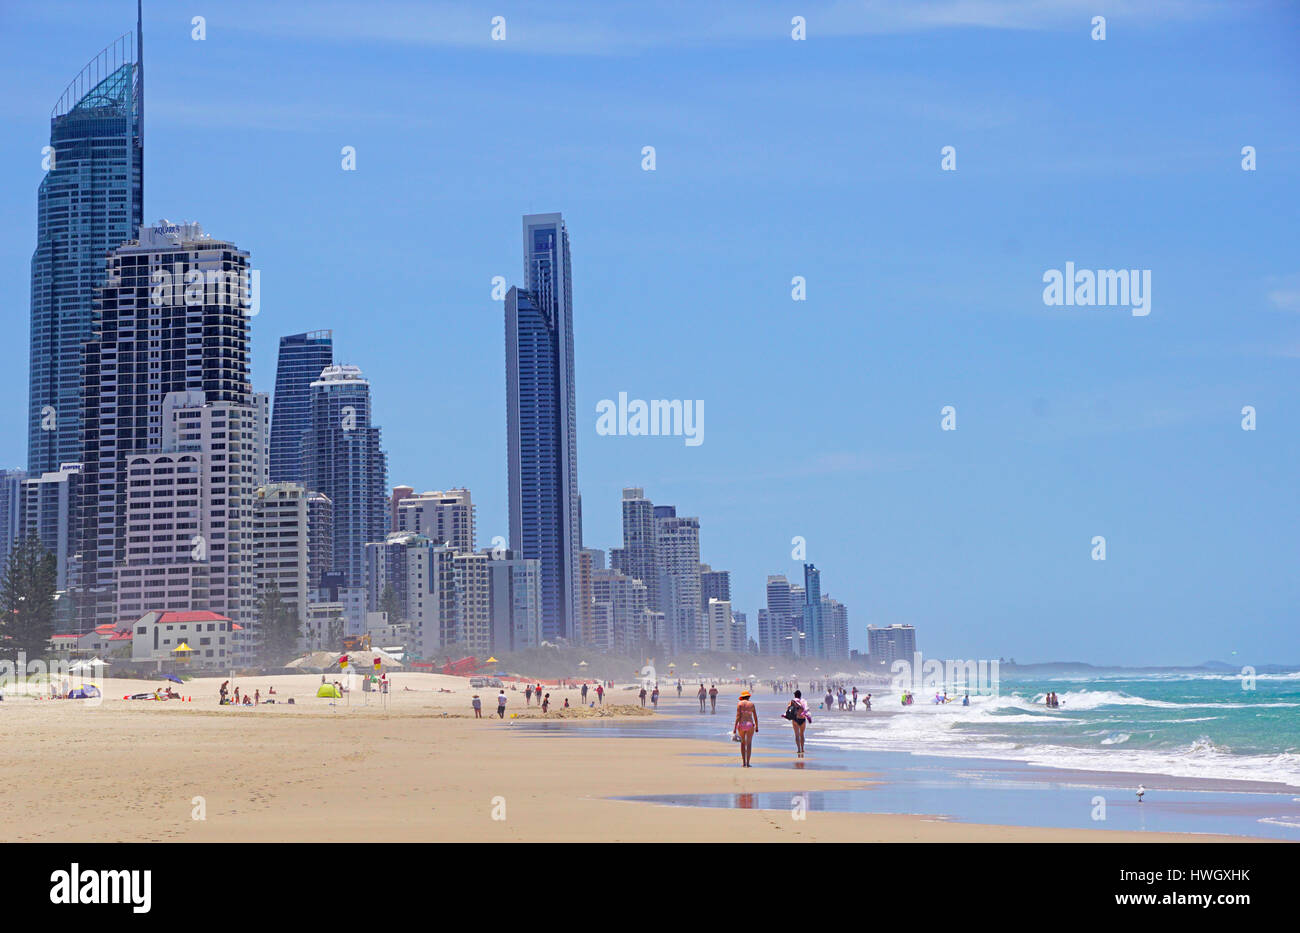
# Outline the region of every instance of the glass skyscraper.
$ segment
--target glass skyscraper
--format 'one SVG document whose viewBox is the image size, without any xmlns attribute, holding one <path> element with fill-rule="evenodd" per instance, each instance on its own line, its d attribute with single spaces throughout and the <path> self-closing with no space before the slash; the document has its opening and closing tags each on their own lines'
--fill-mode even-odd
<svg viewBox="0 0 1300 933">
<path fill-rule="evenodd" d="M 141 57 L 142 31 L 138 20 L 135 36 L 128 32 L 94 58 L 68 86 L 52 110 L 49 148 L 44 153 L 47 172 L 38 189 L 36 246 L 31 263 L 28 474 L 36 477 L 81 459 L 81 348 L 92 336 L 95 292 L 105 281 L 105 253 L 134 237 L 142 221 L 143 163 L 143 73 Z"/>
<path fill-rule="evenodd" d="M 576 408 L 573 359 L 572 282 L 568 234 L 560 213 L 526 215 L 523 219 L 526 289 L 512 288 L 505 299 L 510 535 L 511 549 L 523 558 L 540 560 L 542 638 L 574 637 L 580 613 L 576 604 L 579 551 L 581 547 L 580 509 L 576 473 Z"/>
<path fill-rule="evenodd" d="M 359 587 L 366 584 L 366 543 L 385 541 L 389 527 L 389 505 L 386 493 L 387 475 L 386 455 L 382 449 L 380 428 L 372 423 L 370 385 L 357 366 L 331 364 L 310 385 L 309 425 L 301 443 L 306 487 L 329 498 L 332 504 L 332 571 L 343 573 L 346 586 Z"/>
<path fill-rule="evenodd" d="M 825 632 L 822 597 L 820 587 L 820 572 L 812 563 L 804 563 L 804 588 L 803 627 L 806 640 L 805 648 L 807 655 L 819 658 L 826 658 Z"/>
<path fill-rule="evenodd" d="M 310 387 L 333 362 L 332 331 L 324 330 L 280 337 L 270 443 L 270 482 L 275 483 L 302 483 L 305 476 L 302 458 L 302 439 L 310 424 L 311 395 Z"/>
</svg>

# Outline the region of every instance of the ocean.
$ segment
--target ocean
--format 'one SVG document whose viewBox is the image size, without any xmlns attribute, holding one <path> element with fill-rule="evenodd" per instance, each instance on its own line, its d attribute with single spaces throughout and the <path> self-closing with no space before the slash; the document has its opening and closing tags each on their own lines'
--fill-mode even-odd
<svg viewBox="0 0 1300 933">
<path fill-rule="evenodd" d="M 1175 777 L 1274 783 L 1300 788 L 1300 672 L 1256 675 L 1252 689 L 1244 689 L 1242 677 L 1225 674 L 1118 672 L 1036 679 L 1002 679 L 997 696 L 971 695 L 971 706 L 932 704 L 933 696 L 918 695 L 913 706 L 901 707 L 898 695 L 882 696 L 872 702 L 884 716 L 833 711 L 817 720 L 817 742 L 848 750 L 885 750 L 954 757 L 992 758 L 1081 771 L 1145 773 Z M 1042 701 L 1049 690 L 1058 694 L 1061 709 L 1048 711 Z"/>
<path fill-rule="evenodd" d="M 873 688 L 873 711 L 822 711 L 812 696 L 814 720 L 806 735 L 807 759 L 793 759 L 790 726 L 781 718 L 788 696 L 761 685 L 754 691 L 762 728 L 755 744 L 755 767 L 791 770 L 790 792 L 745 794 L 705 791 L 626 798 L 659 805 L 789 810 L 796 794 L 807 810 L 915 814 L 962 822 L 1104 830 L 1225 834 L 1300 840 L 1300 672 L 1261 674 L 1247 690 L 1240 677 L 1214 673 L 1094 671 L 1085 676 L 1003 677 L 996 695 L 971 694 L 972 705 L 936 705 L 919 692 L 913 705 L 902 707 L 898 695 Z M 681 738 L 698 739 L 702 755 L 737 753 L 729 737 L 735 700 L 720 704 L 717 714 L 700 715 L 691 698 L 667 701 L 653 720 L 574 724 L 530 723 L 527 730 L 571 735 Z M 830 769 L 872 775 L 871 784 L 834 791 L 799 791 L 799 772 Z M 1061 709 L 1048 712 L 1042 700 L 1049 690 L 1058 694 Z M 1147 791 L 1141 803 L 1134 794 L 1140 783 Z"/>
</svg>

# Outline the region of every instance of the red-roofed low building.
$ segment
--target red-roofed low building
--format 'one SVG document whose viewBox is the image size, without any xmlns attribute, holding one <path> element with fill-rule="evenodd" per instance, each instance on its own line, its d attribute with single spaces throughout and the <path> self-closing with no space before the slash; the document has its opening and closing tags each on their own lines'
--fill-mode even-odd
<svg viewBox="0 0 1300 933">
<path fill-rule="evenodd" d="M 67 658 L 81 658 L 88 659 L 94 657 L 109 658 L 114 650 L 129 656 L 132 646 L 132 635 L 129 627 L 116 628 L 111 624 L 101 624 L 94 631 L 83 634 L 56 634 L 51 637 L 51 646 L 57 656 Z"/>
<path fill-rule="evenodd" d="M 190 666 L 219 668 L 228 666 L 232 661 L 236 627 L 228 617 L 209 611 L 150 611 L 132 625 L 132 659 L 136 661 L 160 661 L 177 659 L 176 649 L 185 644 L 189 649 Z"/>
</svg>

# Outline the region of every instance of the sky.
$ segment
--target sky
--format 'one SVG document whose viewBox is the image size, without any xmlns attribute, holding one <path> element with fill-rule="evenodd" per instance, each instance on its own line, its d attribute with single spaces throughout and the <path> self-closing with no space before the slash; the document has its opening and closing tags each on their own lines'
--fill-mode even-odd
<svg viewBox="0 0 1300 933">
<path fill-rule="evenodd" d="M 822 572 L 822 589 L 848 606 L 852 647 L 865 650 L 867 624 L 912 623 L 928 657 L 1135 664 L 1300 663 L 1300 248 L 1300 13 L 1294 4 L 1259 2 L 1003 2 L 999 0 L 458 3 L 212 0 L 145 4 L 145 220 L 193 221 L 249 251 L 261 277 L 261 308 L 253 323 L 254 389 L 271 391 L 279 336 L 329 327 L 337 361 L 358 364 L 370 379 L 394 483 L 432 490 L 468 485 L 477 504 L 480 547 L 507 533 L 503 303 L 493 299 L 493 277 L 522 282 L 521 214 L 562 211 L 572 243 L 580 485 L 587 547 L 620 546 L 623 486 L 701 520 L 701 560 L 732 573 L 732 600 L 755 632 L 767 574 L 803 580 L 794 538 Z M 50 108 L 84 63 L 136 22 L 131 0 L 0 2 L 0 310 L 8 337 L 0 370 L 2 466 L 25 466 L 29 268 Z M 704 402 L 703 440 L 597 434 L 597 404 L 619 396 Z M 1044 273 L 1073 268 L 1150 271 L 1150 309 L 1046 305 Z"/>
</svg>

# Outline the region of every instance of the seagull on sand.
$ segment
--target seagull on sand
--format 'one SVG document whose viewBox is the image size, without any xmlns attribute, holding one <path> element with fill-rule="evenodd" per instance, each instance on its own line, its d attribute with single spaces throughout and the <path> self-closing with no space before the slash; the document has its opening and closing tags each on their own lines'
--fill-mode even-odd
<svg viewBox="0 0 1300 933">
<path fill-rule="evenodd" d="M 1136 794 L 1139 803 L 1141 803 L 1143 799 L 1145 792 L 1145 788 L 1143 785 L 1139 785 Z"/>
</svg>

